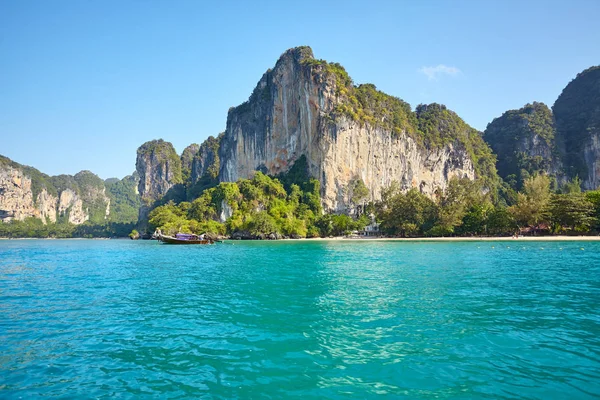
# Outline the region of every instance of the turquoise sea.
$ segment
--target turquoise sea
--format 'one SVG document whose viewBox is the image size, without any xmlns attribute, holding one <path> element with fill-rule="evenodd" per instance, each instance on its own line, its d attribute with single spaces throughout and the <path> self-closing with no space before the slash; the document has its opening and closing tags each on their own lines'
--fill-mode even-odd
<svg viewBox="0 0 600 400">
<path fill-rule="evenodd" d="M 588 399 L 600 397 L 600 242 L 400 242 L 330 241 L 232 242 L 210 246 L 170 246 L 148 241 L 107 240 L 4 240 L 0 242 L 0 398 L 241 398 L 316 398 L 499 399 Z"/>
</svg>

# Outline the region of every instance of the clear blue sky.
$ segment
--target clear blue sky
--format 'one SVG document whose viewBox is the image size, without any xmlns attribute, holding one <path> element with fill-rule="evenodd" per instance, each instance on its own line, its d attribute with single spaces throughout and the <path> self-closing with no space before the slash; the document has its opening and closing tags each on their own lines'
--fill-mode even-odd
<svg viewBox="0 0 600 400">
<path fill-rule="evenodd" d="M 586 67 L 600 64 L 600 0 L 560 1 L 344 1 L 156 1 L 0 0 L 0 153 L 51 175 L 89 169 L 104 178 L 125 176 L 134 170 L 136 148 L 147 140 L 162 138 L 172 142 L 179 153 L 190 143 L 201 143 L 206 137 L 224 131 L 228 108 L 245 101 L 266 69 L 272 67 L 281 53 L 292 46 L 311 45 L 316 57 L 343 64 L 356 83 L 374 83 L 379 89 L 408 101 L 413 107 L 420 103 L 443 102 L 474 127 L 482 131 L 491 120 L 506 111 L 536 100 L 552 105 L 564 86 Z"/>
</svg>

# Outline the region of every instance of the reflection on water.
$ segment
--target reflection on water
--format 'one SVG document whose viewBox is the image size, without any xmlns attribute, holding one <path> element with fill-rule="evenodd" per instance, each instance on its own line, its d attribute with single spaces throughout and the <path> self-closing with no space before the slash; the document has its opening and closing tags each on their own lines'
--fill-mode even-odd
<svg viewBox="0 0 600 400">
<path fill-rule="evenodd" d="M 590 398 L 600 395 L 600 243 L 567 243 L 519 243 L 519 247 L 498 243 L 304 242 L 239 243 L 211 246 L 166 246 L 151 242 L 113 241 L 1 241 L 0 250 L 0 398 L 116 396 L 242 398 L 269 397 L 331 398 L 388 396 L 414 398 Z"/>
</svg>

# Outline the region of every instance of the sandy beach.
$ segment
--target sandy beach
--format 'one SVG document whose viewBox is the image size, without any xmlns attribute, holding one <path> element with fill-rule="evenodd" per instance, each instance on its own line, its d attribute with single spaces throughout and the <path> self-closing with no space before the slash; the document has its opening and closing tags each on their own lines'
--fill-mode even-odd
<svg viewBox="0 0 600 400">
<path fill-rule="evenodd" d="M 428 242 L 445 242 L 484 241 L 508 241 L 512 242 L 525 241 L 544 241 L 548 242 L 555 241 L 600 241 L 600 236 L 520 236 L 519 238 L 507 237 L 435 237 L 413 238 L 388 238 L 378 237 L 368 238 L 346 237 L 320 238 L 300 239 L 301 240 L 341 241 L 396 241 L 419 242 L 427 241 Z"/>
</svg>

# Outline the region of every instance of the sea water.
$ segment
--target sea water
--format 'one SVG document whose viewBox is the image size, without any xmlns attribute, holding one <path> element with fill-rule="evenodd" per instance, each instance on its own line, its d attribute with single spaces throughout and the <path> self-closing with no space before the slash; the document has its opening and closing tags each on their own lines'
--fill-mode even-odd
<svg viewBox="0 0 600 400">
<path fill-rule="evenodd" d="M 397 398 L 583 399 L 600 397 L 600 242 L 416 242 L 328 241 L 230 242 L 208 246 L 170 246 L 151 241 L 105 240 L 0 240 L 0 395 L 1 399 L 50 397 L 61 398 L 371 398 L 382 396 Z"/>
</svg>

